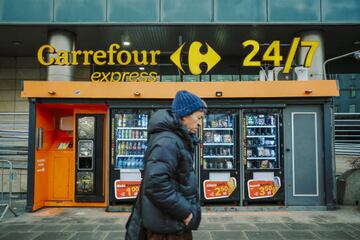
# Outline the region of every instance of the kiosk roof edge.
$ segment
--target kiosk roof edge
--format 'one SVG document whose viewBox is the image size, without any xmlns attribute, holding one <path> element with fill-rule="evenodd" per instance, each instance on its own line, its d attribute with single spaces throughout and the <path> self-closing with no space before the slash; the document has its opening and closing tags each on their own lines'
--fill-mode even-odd
<svg viewBox="0 0 360 240">
<path fill-rule="evenodd" d="M 174 97 L 176 92 L 181 89 L 185 89 L 195 93 L 203 98 L 272 98 L 295 97 L 334 97 L 339 96 L 339 91 L 334 80 L 311 80 L 307 81 L 284 81 L 262 82 L 160 82 L 144 83 L 134 82 L 112 83 L 102 82 L 98 83 L 90 82 L 77 82 L 28 81 L 24 81 L 24 89 L 21 94 L 22 97 L 33 98 L 80 98 L 125 99 L 169 99 Z"/>
</svg>

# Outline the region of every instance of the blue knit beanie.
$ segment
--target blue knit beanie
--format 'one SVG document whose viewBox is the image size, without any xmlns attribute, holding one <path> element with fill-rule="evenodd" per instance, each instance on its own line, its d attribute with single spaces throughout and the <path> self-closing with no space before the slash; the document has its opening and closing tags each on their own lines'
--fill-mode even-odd
<svg viewBox="0 0 360 240">
<path fill-rule="evenodd" d="M 207 106 L 203 100 L 197 96 L 185 90 L 181 90 L 177 92 L 175 97 L 172 103 L 172 112 L 176 114 L 179 118 L 189 115 L 198 110 L 200 110 L 205 111 Z"/>
</svg>

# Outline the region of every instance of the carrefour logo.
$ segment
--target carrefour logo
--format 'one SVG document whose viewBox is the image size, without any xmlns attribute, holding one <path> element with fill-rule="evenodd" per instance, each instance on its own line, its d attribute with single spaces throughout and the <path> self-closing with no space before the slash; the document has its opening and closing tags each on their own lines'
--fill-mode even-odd
<svg viewBox="0 0 360 240">
<path fill-rule="evenodd" d="M 202 69 L 201 71 L 200 64 L 202 63 L 206 63 L 207 65 L 207 69 L 205 73 L 205 74 L 209 72 L 221 59 L 221 57 L 216 53 L 214 49 L 210 47 L 206 42 L 207 51 L 204 55 L 199 51 L 203 44 L 197 41 L 193 42 L 192 42 L 189 48 L 188 59 L 189 71 L 190 69 L 191 74 L 196 75 L 202 74 Z M 184 73 L 185 73 L 181 62 L 181 58 L 182 50 L 185 44 L 184 42 L 170 57 L 171 61 Z"/>
</svg>

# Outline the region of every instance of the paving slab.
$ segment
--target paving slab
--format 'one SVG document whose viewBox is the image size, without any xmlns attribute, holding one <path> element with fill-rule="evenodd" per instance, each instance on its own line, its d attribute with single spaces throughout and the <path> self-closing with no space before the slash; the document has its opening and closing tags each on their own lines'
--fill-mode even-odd
<svg viewBox="0 0 360 240">
<path fill-rule="evenodd" d="M 310 223 L 302 223 L 296 222 L 298 223 L 286 223 L 285 225 L 291 229 L 294 230 L 308 230 L 319 229 L 320 227 L 318 225 Z"/>
<path fill-rule="evenodd" d="M 48 217 L 43 217 L 41 218 L 36 218 L 35 217 L 34 222 L 45 223 L 55 223 L 61 220 L 60 218 Z"/>
<path fill-rule="evenodd" d="M 97 227 L 99 228 L 96 228 L 96 231 L 125 231 L 125 226 L 122 224 L 102 224 Z"/>
<path fill-rule="evenodd" d="M 68 225 L 64 224 L 52 224 L 46 223 L 48 224 L 39 224 L 33 226 L 35 226 L 31 231 L 37 232 L 35 231 L 46 232 L 60 232 L 64 230 Z"/>
<path fill-rule="evenodd" d="M 286 225 L 287 224 L 281 223 L 259 223 L 254 225 L 257 227 L 257 230 L 286 230 L 291 228 Z"/>
<path fill-rule="evenodd" d="M 68 240 L 102 240 L 106 237 L 107 233 L 105 232 L 79 232 L 77 233 Z"/>
<path fill-rule="evenodd" d="M 207 217 L 207 219 L 209 223 L 216 222 L 220 222 L 224 223 L 231 222 L 229 223 L 233 222 L 234 222 L 234 221 L 233 217 Z"/>
<path fill-rule="evenodd" d="M 297 231 L 279 231 L 279 233 L 284 239 L 289 240 L 313 240 L 318 239 L 315 234 L 309 231 L 306 231 L 301 230 Z"/>
<path fill-rule="evenodd" d="M 278 232 L 272 231 L 255 231 L 251 232 L 249 231 L 245 231 L 245 233 L 248 239 L 251 240 L 278 240 L 282 239 Z"/>
<path fill-rule="evenodd" d="M 65 232 L 46 232 L 41 234 L 32 240 L 63 240 L 67 239 L 73 235 L 75 235 L 75 233 Z"/>
<path fill-rule="evenodd" d="M 317 235 L 320 239 L 333 240 L 356 240 L 356 238 L 351 236 L 351 235 L 343 231 L 313 231 L 313 233 Z"/>
<path fill-rule="evenodd" d="M 73 232 L 90 231 L 94 231 L 98 226 L 99 225 L 91 224 L 71 224 L 73 225 L 69 225 L 66 229 L 65 227 L 64 231 L 69 232 Z"/>
<path fill-rule="evenodd" d="M 57 223 L 62 223 L 75 224 L 79 224 L 86 223 L 90 220 L 86 218 L 65 218 L 58 221 L 60 222 Z"/>
<path fill-rule="evenodd" d="M 327 223 L 325 224 L 318 224 L 321 228 L 321 230 L 340 230 L 349 231 L 353 231 L 357 230 L 356 227 L 349 224 L 343 223 Z"/>
<path fill-rule="evenodd" d="M 29 231 L 35 227 L 34 225 L 28 224 L 3 224 L 5 225 L 1 225 L 1 232 L 16 232 L 20 231 L 24 232 Z"/>
<path fill-rule="evenodd" d="M 104 240 L 124 240 L 125 238 L 125 232 L 110 232 L 105 238 Z"/>
<path fill-rule="evenodd" d="M 211 239 L 210 234 L 210 232 L 206 231 L 194 231 L 193 234 L 193 239 L 196 240 L 206 240 Z"/>
<path fill-rule="evenodd" d="M 350 232 L 351 235 L 359 239 L 360 239 L 360 230 L 358 231 Z"/>
<path fill-rule="evenodd" d="M 247 239 L 243 232 L 239 231 L 213 231 L 215 232 L 210 232 L 211 236 L 213 240 L 247 240 Z"/>
<path fill-rule="evenodd" d="M 249 230 L 251 231 L 258 230 L 256 226 L 252 224 L 242 223 L 237 223 L 235 224 L 224 224 L 226 230 L 239 230 L 237 231 Z"/>
<path fill-rule="evenodd" d="M 355 229 L 360 230 L 360 223 L 349 223 L 349 225 L 350 225 L 355 228 Z"/>
<path fill-rule="evenodd" d="M 100 224 L 104 224 L 109 223 L 111 224 L 123 222 L 124 221 L 118 218 L 113 217 L 109 217 L 107 218 L 98 218 L 94 220 L 96 222 Z"/>
<path fill-rule="evenodd" d="M 204 223 L 206 224 L 201 224 L 199 228 L 199 230 L 225 230 L 224 225 L 219 223 Z"/>
<path fill-rule="evenodd" d="M 38 232 L 10 232 L 0 237 L 0 240 L 32 240 L 36 238 L 36 237 L 40 235 L 40 233 Z"/>
</svg>

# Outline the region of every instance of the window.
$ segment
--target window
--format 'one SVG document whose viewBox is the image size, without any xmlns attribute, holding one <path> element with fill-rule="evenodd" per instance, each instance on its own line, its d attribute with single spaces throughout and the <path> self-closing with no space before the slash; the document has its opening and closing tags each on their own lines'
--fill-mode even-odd
<svg viewBox="0 0 360 240">
<path fill-rule="evenodd" d="M 356 111 L 356 104 L 350 104 L 349 107 L 349 112 L 351 113 L 355 113 Z"/>
<path fill-rule="evenodd" d="M 355 98 L 356 96 L 356 91 L 355 86 L 350 86 L 350 97 Z"/>
</svg>

